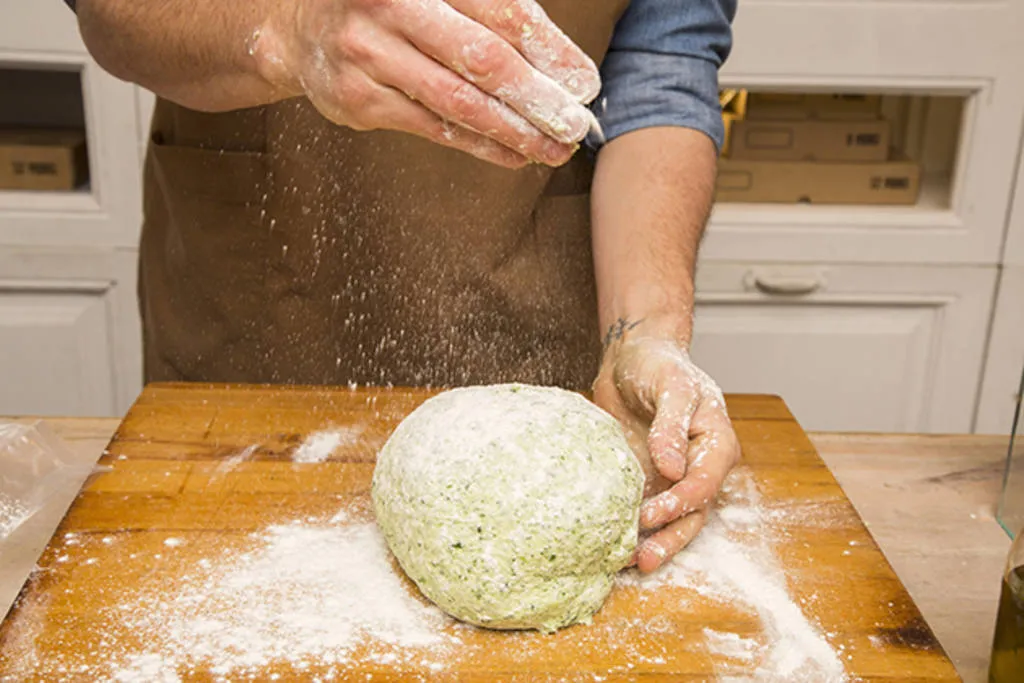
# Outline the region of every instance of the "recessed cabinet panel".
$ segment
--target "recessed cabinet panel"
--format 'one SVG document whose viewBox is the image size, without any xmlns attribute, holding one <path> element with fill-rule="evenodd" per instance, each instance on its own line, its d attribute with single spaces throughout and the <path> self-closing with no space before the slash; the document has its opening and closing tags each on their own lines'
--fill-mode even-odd
<svg viewBox="0 0 1024 683">
<path fill-rule="evenodd" d="M 134 252 L 114 253 L 98 250 L 61 250 L 6 247 L 0 250 L 0 414 L 72 415 L 102 417 L 123 415 L 141 389 L 140 328 L 135 297 L 136 259 Z"/>
<path fill-rule="evenodd" d="M 696 317 L 692 356 L 728 392 L 781 394 L 807 430 L 834 430 L 916 432 L 969 432 L 972 428 L 995 278 L 996 268 L 798 265 L 761 263 L 731 264 L 710 263 L 698 268 Z"/>
<path fill-rule="evenodd" d="M 109 337 L 110 324 L 109 291 L 93 285 L 80 286 L 55 284 L 41 289 L 36 282 L 0 282 L 0 374 L 4 387 L 0 394 L 0 414 L 79 415 L 109 414 L 114 411 L 114 370 Z"/>
<path fill-rule="evenodd" d="M 692 351 L 694 359 L 728 391 L 783 395 L 800 422 L 808 429 L 831 430 L 909 431 L 922 421 L 922 403 L 928 392 L 928 368 L 934 363 L 932 343 L 942 323 L 941 306 L 878 306 L 794 304 L 745 304 L 709 303 L 698 306 L 698 324 Z"/>
</svg>

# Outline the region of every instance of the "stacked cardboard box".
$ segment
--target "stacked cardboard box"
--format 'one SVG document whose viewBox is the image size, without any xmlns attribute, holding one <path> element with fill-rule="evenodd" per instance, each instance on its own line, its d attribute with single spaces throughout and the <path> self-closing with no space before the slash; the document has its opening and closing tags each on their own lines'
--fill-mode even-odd
<svg viewBox="0 0 1024 683">
<path fill-rule="evenodd" d="M 88 181 L 88 165 L 84 132 L 75 130 L 0 129 L 0 189 L 37 190 L 74 190 Z"/>
<path fill-rule="evenodd" d="M 920 169 L 917 163 L 896 157 L 890 150 L 890 122 L 880 116 L 881 97 L 872 95 L 776 94 L 751 93 L 746 99 L 744 117 L 728 120 L 729 142 L 720 161 L 717 188 L 717 201 L 756 202 L 875 204 L 912 204 L 916 202 L 920 184 Z"/>
</svg>

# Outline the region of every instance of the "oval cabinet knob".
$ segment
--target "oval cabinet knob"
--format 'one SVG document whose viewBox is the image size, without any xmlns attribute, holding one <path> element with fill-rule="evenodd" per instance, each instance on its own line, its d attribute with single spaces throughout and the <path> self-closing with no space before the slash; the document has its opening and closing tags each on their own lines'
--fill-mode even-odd
<svg viewBox="0 0 1024 683">
<path fill-rule="evenodd" d="M 790 273 L 749 271 L 745 278 L 747 289 L 755 289 L 765 294 L 785 296 L 798 296 L 811 294 L 823 288 L 826 283 L 824 275 L 820 272 Z"/>
</svg>

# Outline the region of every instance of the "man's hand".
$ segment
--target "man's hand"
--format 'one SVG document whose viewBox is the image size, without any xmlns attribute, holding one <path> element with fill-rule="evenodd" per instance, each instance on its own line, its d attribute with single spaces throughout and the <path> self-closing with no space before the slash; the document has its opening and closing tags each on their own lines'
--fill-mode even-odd
<svg viewBox="0 0 1024 683">
<path fill-rule="evenodd" d="M 647 475 L 646 501 L 641 510 L 640 523 L 642 532 L 653 532 L 639 546 L 634 560 L 642 572 L 653 571 L 687 545 L 696 535 L 706 520 L 709 508 L 728 473 L 740 460 L 740 447 L 728 416 L 721 391 L 709 376 L 693 364 L 684 348 L 667 335 L 645 336 L 646 321 L 633 322 L 620 320 L 610 328 L 601 371 L 594 385 L 595 402 L 621 421 L 630 442 Z"/>
<path fill-rule="evenodd" d="M 251 49 L 261 76 L 280 91 L 307 96 L 323 115 L 334 122 L 358 129 L 392 129 L 412 133 L 507 167 L 519 167 L 531 160 L 556 166 L 567 161 L 589 129 L 591 117 L 583 104 L 595 98 L 600 88 L 600 75 L 592 60 L 553 23 L 534 0 L 303 0 L 286 4 L 254 33 Z"/>
</svg>

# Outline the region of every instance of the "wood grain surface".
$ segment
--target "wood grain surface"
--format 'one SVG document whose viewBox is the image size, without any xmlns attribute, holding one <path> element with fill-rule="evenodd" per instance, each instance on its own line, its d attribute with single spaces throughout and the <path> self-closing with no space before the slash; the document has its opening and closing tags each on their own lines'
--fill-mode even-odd
<svg viewBox="0 0 1024 683">
<path fill-rule="evenodd" d="M 432 394 L 422 390 L 338 390 L 248 386 L 156 385 L 148 387 L 123 421 L 101 462 L 111 470 L 93 477 L 72 506 L 0 630 L 0 680 L 89 680 L 115 648 L 119 655 L 146 652 L 146 642 L 119 632 L 111 618 L 118 601 L 156 583 L 172 594 L 176 578 L 197 564 L 247 549 L 253 531 L 299 519 L 329 517 L 342 505 L 365 506 L 376 451 L 403 417 Z M 795 512 L 776 518 L 783 531 L 773 549 L 784 567 L 790 595 L 840 653 L 849 680 L 956 681 L 956 672 L 911 599 L 796 421 L 778 397 L 733 395 L 726 398 L 744 451 L 744 461 L 766 502 L 775 510 Z M 577 626 L 550 636 L 462 629 L 459 634 L 468 656 L 454 656 L 444 672 L 393 669 L 379 658 L 360 662 L 358 654 L 339 678 L 369 677 L 444 680 L 713 680 L 725 666 L 736 668 L 702 645 L 704 628 L 743 635 L 759 634 L 761 625 L 756 614 L 686 593 L 685 587 L 670 586 L 643 600 L 634 589 L 618 587 L 590 626 Z M 291 456 L 308 435 L 324 428 L 358 426 L 358 436 L 322 464 L 295 464 Z M 297 670 L 282 663 L 253 678 L 315 679 L 316 664 Z M 69 553 L 60 541 L 68 533 L 85 540 L 89 553 Z M 635 619 L 656 615 L 667 628 L 637 631 Z M 184 680 L 217 679 L 209 668 L 180 672 Z M 805 513 L 809 509 L 828 510 L 828 524 Z M 163 541 L 173 536 L 186 542 L 168 553 Z M 244 451 L 252 457 L 223 466 Z"/>
</svg>

